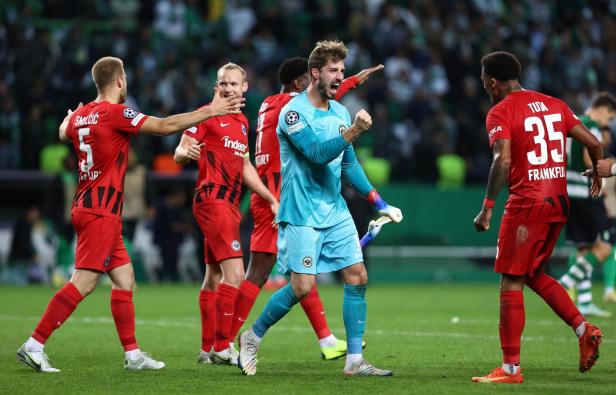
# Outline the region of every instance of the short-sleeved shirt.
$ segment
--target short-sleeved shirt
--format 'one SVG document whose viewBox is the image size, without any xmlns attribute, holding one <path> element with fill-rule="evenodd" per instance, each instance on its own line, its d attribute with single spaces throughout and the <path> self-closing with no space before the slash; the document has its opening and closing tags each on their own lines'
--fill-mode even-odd
<svg viewBox="0 0 616 395">
<path fill-rule="evenodd" d="M 138 133 L 139 129 L 148 117 L 131 108 L 124 105 L 93 101 L 78 109 L 71 117 L 66 130 L 67 137 L 71 139 L 78 161 L 79 182 L 71 211 L 84 211 L 106 216 L 112 216 L 120 220 L 123 200 L 124 182 L 131 135 Z"/>
<path fill-rule="evenodd" d="M 346 220 L 350 215 L 346 203 L 341 195 L 341 167 L 343 152 L 329 163 L 319 164 L 311 162 L 297 148 L 294 139 L 300 138 L 305 133 L 311 133 L 321 142 L 337 137 L 351 125 L 351 118 L 346 108 L 336 101 L 330 99 L 328 111 L 318 109 L 311 104 L 306 93 L 303 92 L 292 99 L 281 111 L 278 123 L 277 133 L 279 138 L 282 176 L 281 198 L 277 221 L 297 225 L 307 226 L 315 228 L 327 228 Z"/>
<path fill-rule="evenodd" d="M 280 93 L 266 98 L 261 105 L 258 115 L 255 146 L 255 165 L 258 173 L 261 180 L 278 199 L 280 195 L 281 166 L 280 164 L 280 147 L 276 130 L 281 109 L 298 93 Z M 255 199 L 259 196 L 256 193 L 252 195 Z"/>
<path fill-rule="evenodd" d="M 185 134 L 204 144 L 198 162 L 199 174 L 196 186 L 196 193 L 195 198 L 197 202 L 210 199 L 227 201 L 238 207 L 242 181 L 242 175 L 245 157 L 249 156 L 248 145 L 248 122 L 244 114 L 230 114 L 210 118 L 196 126 L 185 130 Z"/>
<path fill-rule="evenodd" d="M 506 139 L 511 141 L 511 164 L 509 178 L 509 195 L 502 221 L 517 222 L 566 222 L 569 208 L 566 179 L 566 157 L 565 142 L 569 131 L 581 122 L 563 101 L 534 91 L 521 90 L 513 92 L 491 109 L 487 115 L 486 126 L 491 146 L 497 139 Z"/>
</svg>

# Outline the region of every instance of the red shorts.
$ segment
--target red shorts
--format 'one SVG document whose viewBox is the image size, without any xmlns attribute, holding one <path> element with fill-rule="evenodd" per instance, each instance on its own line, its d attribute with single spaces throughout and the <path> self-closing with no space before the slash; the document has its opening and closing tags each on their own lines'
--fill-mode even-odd
<svg viewBox="0 0 616 395">
<path fill-rule="evenodd" d="M 532 275 L 536 270 L 541 268 L 550 258 L 564 224 L 559 222 L 545 223 L 516 223 L 502 222 L 500 227 L 497 245 L 497 253 L 494 272 L 513 275 Z"/>
<path fill-rule="evenodd" d="M 122 225 L 120 221 L 114 217 L 98 215 L 93 213 L 78 211 L 72 212 L 72 221 L 77 237 L 77 243 L 75 259 L 75 268 L 93 270 L 105 273 L 119 267 L 130 263 L 131 261 L 124 244 L 121 231 Z"/>
<path fill-rule="evenodd" d="M 193 201 L 193 213 L 198 224 L 204 236 L 205 264 L 217 264 L 224 260 L 239 257 L 243 257 L 240 241 L 240 226 L 241 216 L 239 210 L 236 206 L 224 201 L 218 201 L 207 200 L 200 202 Z"/>
<path fill-rule="evenodd" d="M 277 243 L 278 229 L 272 226 L 272 222 L 274 221 L 274 216 L 268 203 L 264 201 L 260 201 L 257 203 L 251 203 L 251 211 L 254 225 L 252 235 L 251 233 L 250 252 L 262 252 L 274 254 L 277 254 Z"/>
</svg>

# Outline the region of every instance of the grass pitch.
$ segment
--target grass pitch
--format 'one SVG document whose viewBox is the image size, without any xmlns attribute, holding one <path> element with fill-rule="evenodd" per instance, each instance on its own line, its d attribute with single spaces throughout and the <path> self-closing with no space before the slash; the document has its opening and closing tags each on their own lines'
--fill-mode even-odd
<svg viewBox="0 0 616 395">
<path fill-rule="evenodd" d="M 134 297 L 137 316 L 137 338 L 141 348 L 168 365 L 163 371 L 127 372 L 123 370 L 123 356 L 110 313 L 108 288 L 101 286 L 79 306 L 74 315 L 52 336 L 46 348 L 54 367 L 62 369 L 60 374 L 38 374 L 15 361 L 15 352 L 30 334 L 55 290 L 49 287 L 0 287 L 0 392 L 5 393 L 218 393 L 248 394 L 261 393 L 291 394 L 300 393 L 326 394 L 443 393 L 531 393 L 616 394 L 616 318 L 591 320 L 605 333 L 598 366 L 584 375 L 577 371 L 578 357 L 577 341 L 571 329 L 564 325 L 533 292 L 526 290 L 526 325 L 522 347 L 522 364 L 526 382 L 521 385 L 483 385 L 470 382 L 470 376 L 486 374 L 501 362 L 498 334 L 498 283 L 476 285 L 374 285 L 368 289 L 368 318 L 365 356 L 374 365 L 395 371 L 393 378 L 347 378 L 342 375 L 343 361 L 321 361 L 315 336 L 299 305 L 268 333 L 261 347 L 257 377 L 244 377 L 236 367 L 197 365 L 196 360 L 200 344 L 200 329 L 197 286 L 140 286 Z M 341 307 L 343 289 L 336 287 L 320 287 L 330 326 L 337 336 L 344 337 Z M 248 322 L 252 322 L 261 310 L 270 293 L 263 291 Z M 607 308 L 616 314 L 616 304 Z"/>
</svg>

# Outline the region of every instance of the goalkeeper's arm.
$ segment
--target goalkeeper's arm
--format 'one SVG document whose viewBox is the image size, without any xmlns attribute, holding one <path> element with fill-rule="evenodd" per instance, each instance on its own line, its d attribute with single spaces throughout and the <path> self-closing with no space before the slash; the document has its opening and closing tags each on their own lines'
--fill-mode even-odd
<svg viewBox="0 0 616 395">
<path fill-rule="evenodd" d="M 397 208 L 388 204 L 381 198 L 376 190 L 369 181 L 366 175 L 358 161 L 352 146 L 349 146 L 345 149 L 342 161 L 342 174 L 353 187 L 363 196 L 369 200 L 380 214 L 388 217 L 396 223 L 401 221 L 403 217 L 401 211 Z"/>
</svg>

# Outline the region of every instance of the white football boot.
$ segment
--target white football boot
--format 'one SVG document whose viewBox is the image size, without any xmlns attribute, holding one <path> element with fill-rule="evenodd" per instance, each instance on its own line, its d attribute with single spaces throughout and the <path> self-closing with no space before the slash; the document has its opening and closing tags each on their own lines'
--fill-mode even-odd
<svg viewBox="0 0 616 395">
<path fill-rule="evenodd" d="M 211 358 L 211 354 L 210 352 L 206 352 L 202 350 L 200 350 L 200 353 L 198 359 L 198 363 L 203 364 L 210 364 L 212 363 Z"/>
<path fill-rule="evenodd" d="M 223 350 L 224 351 L 217 352 L 214 350 L 211 351 L 210 356 L 211 363 L 215 364 L 224 365 L 237 365 L 237 356 L 234 356 L 233 352 L 231 351 L 231 347 L 230 347 Z"/>
<path fill-rule="evenodd" d="M 124 365 L 125 369 L 133 371 L 140 370 L 158 370 L 166 367 L 164 362 L 154 360 L 149 354 L 145 352 L 141 352 L 141 354 L 138 358 L 134 359 L 130 359 L 126 356 L 124 360 Z"/>
<path fill-rule="evenodd" d="M 348 376 L 393 376 L 392 372 L 387 370 L 379 369 L 373 366 L 366 361 L 362 359 L 360 363 L 352 365 L 347 369 L 346 367 L 344 370 L 344 374 Z"/>
<path fill-rule="evenodd" d="M 44 372 L 60 372 L 60 370 L 52 367 L 50 364 L 47 354 L 43 351 L 28 351 L 24 343 L 18 350 L 16 356 L 18 361 L 28 366 L 37 371 Z"/>
<path fill-rule="evenodd" d="M 251 328 L 241 333 L 239 337 L 239 351 L 238 366 L 244 375 L 255 375 L 257 370 L 257 362 L 258 364 L 257 355 L 260 341 Z"/>
</svg>

